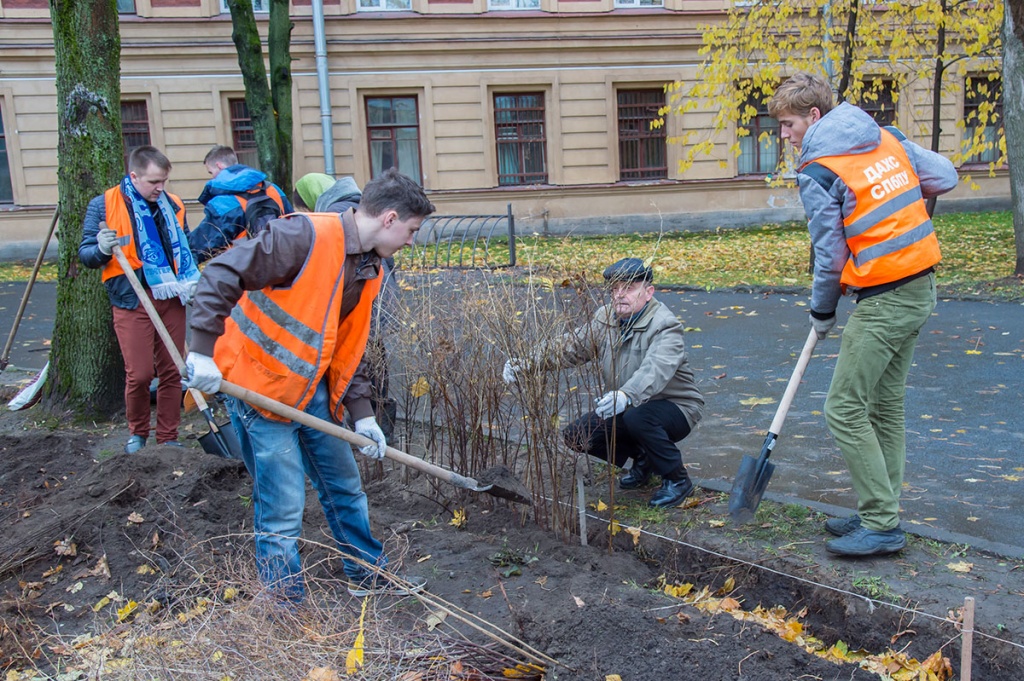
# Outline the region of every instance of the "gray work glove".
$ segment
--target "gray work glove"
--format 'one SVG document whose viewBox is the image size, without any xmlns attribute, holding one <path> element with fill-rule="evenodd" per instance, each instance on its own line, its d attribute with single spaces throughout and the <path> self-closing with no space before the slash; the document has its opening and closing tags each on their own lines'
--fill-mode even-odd
<svg viewBox="0 0 1024 681">
<path fill-rule="evenodd" d="M 527 361 L 516 358 L 510 358 L 504 365 L 502 373 L 502 378 L 506 384 L 512 384 L 517 382 L 519 377 L 518 374 L 527 370 Z"/>
<path fill-rule="evenodd" d="M 629 399 L 623 391 L 609 391 L 602 396 L 597 402 L 595 409 L 596 415 L 604 419 L 610 418 L 623 412 L 629 404 Z"/>
<path fill-rule="evenodd" d="M 186 361 L 186 375 L 184 383 L 187 388 L 195 389 L 208 394 L 212 394 L 218 392 L 223 377 L 219 368 L 211 357 L 194 352 L 189 352 Z"/>
<path fill-rule="evenodd" d="M 98 247 L 101 253 L 105 255 L 112 255 L 114 246 L 118 243 L 117 233 L 112 229 L 104 227 L 99 230 L 96 235 Z"/>
<path fill-rule="evenodd" d="M 834 314 L 830 317 L 826 319 L 818 319 L 812 314 L 809 315 L 811 324 L 817 336 L 818 340 L 824 339 L 828 333 L 834 326 L 836 322 L 836 315 Z"/>
<path fill-rule="evenodd" d="M 374 460 L 380 460 L 384 458 L 387 444 L 385 436 L 374 417 L 370 416 L 359 419 L 354 424 L 356 433 L 373 440 L 375 444 L 363 446 L 359 448 L 360 453 Z"/>
</svg>

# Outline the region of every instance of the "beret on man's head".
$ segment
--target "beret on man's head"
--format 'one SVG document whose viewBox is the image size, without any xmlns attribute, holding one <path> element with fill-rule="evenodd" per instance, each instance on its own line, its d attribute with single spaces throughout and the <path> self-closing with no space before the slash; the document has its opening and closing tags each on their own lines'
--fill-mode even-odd
<svg viewBox="0 0 1024 681">
<path fill-rule="evenodd" d="M 649 283 L 653 282 L 653 272 L 651 267 L 645 265 L 641 259 L 637 258 L 624 258 L 607 267 L 604 271 L 603 276 L 607 283 L 631 283 L 637 281 L 643 281 Z"/>
</svg>

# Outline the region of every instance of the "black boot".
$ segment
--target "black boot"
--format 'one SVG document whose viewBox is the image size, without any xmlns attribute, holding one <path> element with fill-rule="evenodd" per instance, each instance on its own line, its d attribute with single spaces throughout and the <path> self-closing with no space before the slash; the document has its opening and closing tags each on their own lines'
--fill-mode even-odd
<svg viewBox="0 0 1024 681">
<path fill-rule="evenodd" d="M 649 502 L 650 507 L 675 507 L 682 503 L 693 491 L 693 484 L 689 477 L 685 475 L 677 480 L 663 480 L 661 488 L 653 495 Z"/>
<path fill-rule="evenodd" d="M 637 459 L 630 470 L 619 480 L 619 488 L 623 490 L 631 490 L 640 488 L 646 485 L 651 478 L 652 472 L 645 459 Z"/>
</svg>

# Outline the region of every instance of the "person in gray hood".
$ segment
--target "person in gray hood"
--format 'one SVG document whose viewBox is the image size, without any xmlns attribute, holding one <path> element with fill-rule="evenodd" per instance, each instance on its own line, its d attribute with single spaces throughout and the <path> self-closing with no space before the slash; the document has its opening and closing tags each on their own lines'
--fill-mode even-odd
<svg viewBox="0 0 1024 681">
<path fill-rule="evenodd" d="M 596 401 L 595 408 L 563 429 L 563 438 L 569 447 L 621 466 L 631 457 L 635 464 L 618 483 L 623 490 L 644 487 L 653 473 L 660 475 L 663 483 L 648 503 L 654 507 L 679 506 L 694 489 L 676 443 L 687 437 L 703 415 L 704 402 L 687 359 L 683 326 L 673 312 L 654 297 L 653 271 L 638 258 L 625 258 L 609 266 L 603 274 L 611 289 L 611 303 L 599 309 L 589 323 L 566 335 L 559 346 L 542 348 L 527 359 L 509 358 L 502 373 L 506 383 L 515 383 L 522 371 L 576 365 L 591 361 L 598 361 L 607 392 Z"/>
<path fill-rule="evenodd" d="M 846 325 L 825 406 L 826 422 L 846 461 L 858 500 L 858 514 L 825 522 L 825 530 L 838 537 L 826 544 L 827 551 L 841 556 L 865 556 L 898 553 L 907 543 L 897 515 L 906 457 L 904 404 L 907 378 L 920 330 L 937 305 L 934 269 L 941 259 L 939 244 L 924 200 L 952 190 L 959 180 L 951 161 L 914 143 L 894 127 L 880 127 L 866 112 L 846 102 L 833 109 L 833 94 L 827 82 L 819 76 L 799 72 L 780 86 L 769 103 L 769 114 L 780 122 L 780 136 L 800 150 L 798 182 L 814 252 L 814 270 L 809 321 L 820 340 L 834 327 L 840 295 L 854 294 L 857 305 Z"/>
</svg>

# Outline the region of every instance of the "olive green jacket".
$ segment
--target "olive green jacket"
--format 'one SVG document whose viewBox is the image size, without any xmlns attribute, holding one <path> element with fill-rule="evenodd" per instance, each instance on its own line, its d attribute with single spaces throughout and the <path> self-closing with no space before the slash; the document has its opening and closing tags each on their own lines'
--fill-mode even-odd
<svg viewBox="0 0 1024 681">
<path fill-rule="evenodd" d="M 605 390 L 622 390 L 633 407 L 652 400 L 669 400 L 680 408 L 692 429 L 699 421 L 703 413 L 704 401 L 688 362 L 683 327 L 674 314 L 656 298 L 652 298 L 637 320 L 627 327 L 622 326 L 610 305 L 600 308 L 589 323 L 564 336 L 562 347 L 544 362 L 550 366 L 572 366 L 595 360 L 600 363 Z"/>
</svg>

